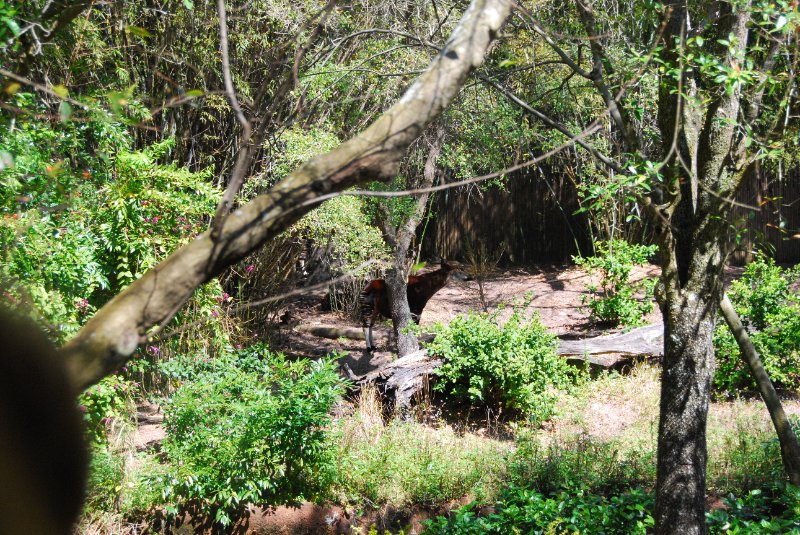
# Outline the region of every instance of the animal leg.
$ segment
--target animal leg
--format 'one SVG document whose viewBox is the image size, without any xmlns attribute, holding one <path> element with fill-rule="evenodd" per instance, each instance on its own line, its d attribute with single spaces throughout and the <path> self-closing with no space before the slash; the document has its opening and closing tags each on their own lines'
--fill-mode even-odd
<svg viewBox="0 0 800 535">
<path fill-rule="evenodd" d="M 366 325 L 362 327 L 366 343 L 366 348 L 368 352 L 371 352 L 374 348 L 372 344 L 372 326 L 370 325 L 368 326 Z"/>
</svg>

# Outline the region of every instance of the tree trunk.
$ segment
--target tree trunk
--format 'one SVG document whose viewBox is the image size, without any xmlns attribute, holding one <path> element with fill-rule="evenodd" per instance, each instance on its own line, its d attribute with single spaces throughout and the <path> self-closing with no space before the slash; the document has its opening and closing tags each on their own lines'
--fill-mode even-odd
<svg viewBox="0 0 800 535">
<path fill-rule="evenodd" d="M 415 208 L 398 227 L 393 227 L 391 213 L 385 204 L 381 205 L 384 219 L 382 223 L 385 240 L 394 248 L 394 265 L 387 273 L 385 279 L 387 287 L 394 332 L 399 358 L 419 350 L 419 343 L 415 335 L 405 332 L 413 320 L 418 322 L 419 318 L 412 318 L 407 297 L 407 275 L 406 260 L 418 226 L 423 217 L 430 193 L 424 192 L 417 195 Z M 417 184 L 409 183 L 406 187 L 424 189 L 432 186 L 436 176 L 436 162 L 440 154 L 445 131 L 440 125 L 435 131 L 433 140 L 424 166 L 422 180 Z"/>
<path fill-rule="evenodd" d="M 655 520 L 657 534 L 704 535 L 707 531 L 705 515 L 707 446 L 706 441 L 707 416 L 715 362 L 713 336 L 723 290 L 723 273 L 727 240 L 724 233 L 725 209 L 702 197 L 703 206 L 693 209 L 693 199 L 687 192 L 688 184 L 683 184 L 679 204 L 667 235 L 662 236 L 662 276 L 658 296 L 664 322 L 664 357 L 662 369 L 657 469 Z"/>
<path fill-rule="evenodd" d="M 660 80 L 658 122 L 662 137 L 663 164 L 660 168 L 662 175 L 650 198 L 659 236 L 662 265 L 659 300 L 665 325 L 665 347 L 661 390 L 655 516 L 656 534 L 704 535 L 707 531 L 705 515 L 706 467 L 706 423 L 714 365 L 713 333 L 723 293 L 723 271 L 728 243 L 729 199 L 734 197 L 749 164 L 746 147 L 733 119 L 738 117 L 741 106 L 741 92 L 704 93 L 705 78 L 699 69 L 684 68 L 679 44 L 692 24 L 688 2 L 679 0 L 669 4 L 672 8 L 665 30 L 663 60 L 679 69 L 678 84 L 670 74 Z M 742 48 L 747 45 L 750 10 L 743 6 L 721 3 L 715 24 L 709 29 L 708 40 L 715 53 L 733 64 L 739 51 L 728 50 L 715 36 L 730 39 Z"/>
<path fill-rule="evenodd" d="M 767 407 L 780 443 L 783 465 L 791 483 L 795 485 L 800 485 L 800 446 L 787 418 L 784 412 L 779 398 L 767 373 L 762 364 L 759 356 L 727 295 L 721 301 L 721 310 L 725 319 L 739 346 L 742 357 L 750 369 L 752 374 L 758 385 L 762 397 Z"/>
<path fill-rule="evenodd" d="M 387 272 L 385 279 L 387 285 L 395 339 L 397 343 L 398 356 L 402 357 L 419 350 L 419 344 L 415 335 L 406 332 L 412 321 L 407 296 L 407 278 L 404 267 L 396 265 Z"/>
<path fill-rule="evenodd" d="M 718 300 L 702 292 L 685 292 L 681 303 L 671 303 L 663 308 L 665 327 L 665 350 L 661 384 L 655 521 L 657 534 L 701 535 L 706 533 L 705 509 L 706 473 L 706 427 L 711 379 L 713 375 L 713 334 Z"/>
</svg>

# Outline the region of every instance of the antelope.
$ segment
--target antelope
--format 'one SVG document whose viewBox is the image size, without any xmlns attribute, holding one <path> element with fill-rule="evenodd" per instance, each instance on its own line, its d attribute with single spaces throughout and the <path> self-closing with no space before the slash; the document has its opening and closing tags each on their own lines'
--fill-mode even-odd
<svg viewBox="0 0 800 535">
<path fill-rule="evenodd" d="M 428 302 L 436 292 L 446 285 L 450 275 L 454 267 L 442 260 L 438 269 L 421 275 L 413 275 L 408 277 L 407 288 L 407 297 L 412 320 L 418 324 L 422 312 Z M 359 297 L 362 325 L 368 351 L 373 351 L 375 347 L 372 335 L 372 329 L 376 318 L 379 314 L 386 318 L 391 318 L 390 305 L 388 295 L 388 288 L 384 279 L 373 279 L 364 289 Z M 454 275 L 461 280 L 466 280 L 466 276 L 457 271 Z"/>
</svg>

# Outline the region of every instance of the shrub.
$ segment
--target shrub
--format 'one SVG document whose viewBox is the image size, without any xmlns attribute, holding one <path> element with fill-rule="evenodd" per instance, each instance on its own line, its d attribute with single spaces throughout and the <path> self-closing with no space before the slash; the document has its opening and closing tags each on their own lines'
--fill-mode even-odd
<svg viewBox="0 0 800 535">
<path fill-rule="evenodd" d="M 80 407 L 89 435 L 93 442 L 100 444 L 106 443 L 108 431 L 113 418 L 128 420 L 133 412 L 133 394 L 132 389 L 135 385 L 117 375 L 111 375 L 104 378 L 99 382 L 82 393 L 79 399 Z"/>
<path fill-rule="evenodd" d="M 171 466 L 163 481 L 167 502 L 196 501 L 206 513 L 215 512 L 217 521 L 225 525 L 230 522 L 230 513 L 247 503 L 283 504 L 315 498 L 323 494 L 332 483 L 335 466 L 335 448 L 326 431 L 332 422 L 328 413 L 343 393 L 343 384 L 330 360 L 289 362 L 280 354 L 246 352 L 240 356 L 234 352 L 204 364 L 191 380 L 180 387 L 165 408 L 167 438 L 162 446 Z"/>
<path fill-rule="evenodd" d="M 332 282 L 329 287 L 331 309 L 355 312 L 358 306 L 358 297 L 363 287 L 363 280 L 372 278 L 377 275 L 376 265 L 363 265 L 368 262 L 388 259 L 389 251 L 379 228 L 372 224 L 367 199 L 355 196 L 342 196 L 328 200 L 296 222 L 284 236 L 303 242 L 308 246 L 304 269 L 321 280 L 332 279 L 345 274 L 351 275 L 352 279 Z M 328 124 L 318 127 L 304 128 L 294 127 L 283 132 L 279 137 L 281 149 L 272 163 L 269 173 L 246 182 L 243 188 L 243 197 L 248 197 L 260 192 L 308 160 L 332 149 L 340 143 Z"/>
<path fill-rule="evenodd" d="M 572 257 L 576 264 L 585 267 L 590 274 L 599 273 L 601 277 L 600 288 L 593 284 L 587 285 L 588 296 L 582 296 L 582 303 L 588 307 L 592 321 L 603 324 L 633 326 L 640 325 L 645 315 L 653 310 L 652 297 L 655 279 L 650 278 L 634 283 L 629 280 L 633 266 L 643 265 L 657 249 L 656 245 L 648 246 L 629 243 L 623 240 L 610 240 L 596 243 L 596 256 L 586 257 Z M 635 294 L 644 290 L 644 300 L 637 299 Z"/>
<path fill-rule="evenodd" d="M 724 508 L 718 508 L 706 514 L 710 534 L 725 534 L 729 533 L 758 535 L 772 533 L 777 534 L 800 533 L 800 487 L 788 485 L 778 485 L 762 489 L 755 489 L 740 497 L 730 494 L 723 499 Z"/>
<path fill-rule="evenodd" d="M 0 167 L 0 282 L 4 287 L 2 298 L 14 305 L 31 305 L 38 320 L 48 328 L 56 342 L 63 342 L 91 317 L 94 311 L 176 248 L 204 229 L 218 199 L 219 191 L 209 183 L 211 169 L 198 173 L 164 162 L 175 143 L 171 138 L 136 151 L 123 124 L 108 117 L 89 117 L 86 122 L 47 122 L 34 120 L 23 114 L 13 128 L 0 129 L 0 154 L 7 160 Z M 47 113 L 46 108 L 33 106 L 31 95 L 19 93 L 14 96 L 16 105 L 36 113 Z"/>
<path fill-rule="evenodd" d="M 572 368 L 556 352 L 556 337 L 543 326 L 536 315 L 526 322 L 520 313 L 516 312 L 502 326 L 496 315 L 471 313 L 454 318 L 447 326 L 437 325 L 435 341 L 427 345 L 428 353 L 442 357 L 443 363 L 436 371 L 438 378 L 434 388 L 470 402 L 485 404 L 492 407 L 518 410 L 533 420 L 544 420 L 552 414 L 558 390 L 567 387 L 574 375 Z"/>
<path fill-rule="evenodd" d="M 783 270 L 770 259 L 760 256 L 747 266 L 741 278 L 731 284 L 728 295 L 747 330 L 765 369 L 774 383 L 779 387 L 790 389 L 800 388 L 800 294 L 792 291 L 792 285 L 800 276 L 798 268 Z M 718 394 L 731 397 L 743 392 L 756 392 L 757 388 L 748 368 L 741 357 L 737 343 L 724 322 L 720 322 L 716 330 L 714 340 L 717 363 L 714 385 Z"/>
</svg>

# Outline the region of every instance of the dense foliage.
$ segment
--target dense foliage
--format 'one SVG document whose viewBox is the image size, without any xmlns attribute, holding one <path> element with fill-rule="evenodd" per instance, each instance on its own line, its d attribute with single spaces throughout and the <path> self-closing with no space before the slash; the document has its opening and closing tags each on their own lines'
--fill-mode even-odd
<svg viewBox="0 0 800 535">
<path fill-rule="evenodd" d="M 527 320 L 520 312 L 515 312 L 504 322 L 499 321 L 498 314 L 473 313 L 457 316 L 446 326 L 437 326 L 435 340 L 426 346 L 429 353 L 441 358 L 443 362 L 436 370 L 437 380 L 433 388 L 469 402 L 488 406 L 496 410 L 516 410 L 533 420 L 544 420 L 551 414 L 560 389 L 568 388 L 574 376 L 574 371 L 556 352 L 557 340 L 541 323 L 536 314 Z"/>
<path fill-rule="evenodd" d="M 514 440 L 499 445 L 440 423 L 442 430 L 409 421 L 384 422 L 381 408 L 368 421 L 345 416 L 336 424 L 329 415 L 344 389 L 330 362 L 292 362 L 252 340 L 269 338 L 265 324 L 241 304 L 278 294 L 316 259 L 325 277 L 352 274 L 354 279 L 331 287 L 334 308 L 353 308 L 364 278 L 375 274 L 365 261 L 388 258 L 379 220 L 397 226 L 416 206 L 411 198 L 375 201 L 346 195 L 323 204 L 262 251 L 199 290 L 170 323 L 147 332 L 154 337 L 125 368 L 84 392 L 79 400 L 94 449 L 86 511 L 135 513 L 166 503 L 172 511 L 192 500 L 223 523 L 244 503 L 276 504 L 331 496 L 355 506 L 441 504 L 469 495 L 494 499 L 502 486 L 511 484 L 492 513 L 480 517 L 473 506 L 432 524 L 434 532 L 640 532 L 651 526 L 652 486 L 655 449 L 584 439 L 540 445 L 538 424 L 558 413 L 557 398 L 579 377 L 555 353 L 555 340 L 535 317 L 468 314 L 440 328 L 429 350 L 444 360 L 434 387 L 448 397 L 529 419 L 513 428 Z M 0 299 L 32 313 L 58 344 L 67 340 L 110 299 L 177 248 L 205 230 L 243 142 L 223 83 L 216 3 L 184 0 L 79 3 L 87 7 L 64 29 L 51 35 L 36 20 L 47 1 L 0 2 L 0 47 L 4 67 L 23 76 L 0 91 Z M 717 97 L 746 95 L 742 109 L 763 102 L 759 112 L 736 126 L 736 137 L 763 168 L 782 176 L 786 165 L 797 162 L 796 85 L 797 2 L 753 1 L 747 48 L 703 20 L 681 44 L 680 59 L 665 57 L 663 5 L 648 1 L 595 5 L 592 37 L 577 12 L 558 2 L 537 3 L 532 13 L 520 8 L 485 64 L 435 126 L 446 131 L 435 179 L 464 179 L 514 166 L 534 168 L 531 158 L 561 146 L 568 136 L 592 128 L 580 142 L 623 165 L 612 171 L 596 156 L 573 143 L 539 170 L 559 193 L 577 191 L 592 242 L 600 238 L 595 256 L 575 260 L 601 277 L 584 302 L 596 323 L 636 325 L 651 308 L 652 281 L 631 282 L 631 271 L 654 251 L 613 238 L 639 239 L 653 230 L 640 220 L 639 198 L 657 190 L 669 202 L 671 182 L 684 184 L 683 171 L 670 177 L 664 160 L 659 94 L 684 69 L 700 82 L 686 90 L 687 116 L 702 117 Z M 254 128 L 262 133 L 237 204 L 265 191 L 303 162 L 358 132 L 398 97 L 444 42 L 465 3 L 352 1 L 323 7 L 319 1 L 253 0 L 245 8 L 227 1 L 233 88 Z M 760 435 L 737 430 L 709 455 L 714 492 L 737 492 L 707 516 L 713 532 L 786 532 L 798 529 L 797 491 L 765 485 L 781 478 L 777 444 Z M 783 271 L 761 258 L 730 291 L 773 380 L 786 390 L 800 388 L 800 298 L 795 287 L 798 271 Z M 168 436 L 160 456 L 145 451 L 135 463 L 131 436 L 136 402 L 166 394 Z M 716 336 L 718 364 L 715 387 L 727 397 L 753 388 L 731 336 L 722 326 Z M 413 188 L 425 168 L 426 138 L 412 146 L 394 181 L 373 189 Z M 625 125 L 615 122 L 597 89 L 605 85 L 624 114 Z M 770 73 L 757 67 L 767 56 L 776 68 Z M 499 173 L 492 184 L 503 187 L 508 174 Z M 690 5 L 691 19 L 707 7 Z M 566 57 L 586 72 L 576 76 Z M 294 270 L 302 249 L 307 264 Z"/>
<path fill-rule="evenodd" d="M 343 392 L 343 384 L 330 361 L 290 361 L 259 346 L 254 346 L 213 360 L 198 360 L 165 408 L 167 436 L 163 446 L 170 468 L 161 481 L 165 499 L 173 505 L 195 500 L 207 511 L 215 511 L 216 519 L 224 525 L 230 521 L 229 514 L 247 503 L 283 504 L 313 499 L 324 494 L 333 482 L 335 463 L 335 448 L 327 432 L 331 424 L 330 411 Z"/>
<path fill-rule="evenodd" d="M 218 192 L 209 182 L 209 172 L 194 173 L 172 163 L 165 163 L 174 144 L 171 137 L 137 151 L 123 124 L 111 117 L 99 116 L 88 122 L 45 122 L 24 117 L 16 120 L 0 134 L 0 152 L 9 160 L 0 173 L 0 210 L 2 214 L 0 221 L 0 278 L 3 282 L 5 300 L 29 305 L 56 341 L 63 342 L 110 298 L 204 228 L 218 198 Z M 17 94 L 17 103 L 36 110 L 30 94 Z"/>
<path fill-rule="evenodd" d="M 796 289 L 800 274 L 800 269 L 783 269 L 765 256 L 758 256 L 755 261 L 747 265 L 741 278 L 732 283 L 728 292 L 729 297 L 747 330 L 766 371 L 777 387 L 796 391 L 800 386 L 800 292 Z M 714 380 L 714 385 L 718 394 L 732 397 L 742 393 L 755 393 L 757 389 L 748 367 L 741 356 L 738 345 L 726 325 L 722 322 L 717 328 L 714 341 L 717 364 Z"/>
</svg>

